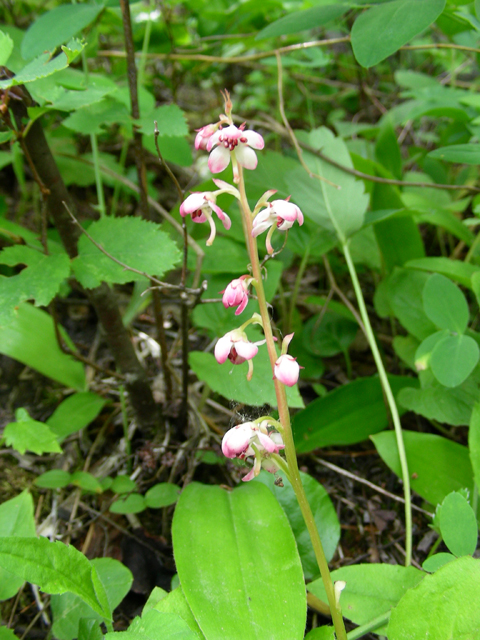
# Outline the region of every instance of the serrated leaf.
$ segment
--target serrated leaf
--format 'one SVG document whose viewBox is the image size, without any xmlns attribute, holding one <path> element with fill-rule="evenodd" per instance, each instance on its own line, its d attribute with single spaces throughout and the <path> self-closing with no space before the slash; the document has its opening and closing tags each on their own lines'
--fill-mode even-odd
<svg viewBox="0 0 480 640">
<path fill-rule="evenodd" d="M 181 258 L 181 254 L 176 245 L 165 232 L 161 231 L 159 225 L 135 217 L 105 218 L 90 225 L 88 232 L 92 238 L 111 255 L 130 267 L 160 277 L 175 266 Z M 117 264 L 99 250 L 86 236 L 82 236 L 78 244 L 79 255 L 72 261 L 72 267 L 80 283 L 87 288 L 98 287 L 102 281 L 119 284 L 139 280 L 147 280 L 144 276 L 129 271 Z"/>
<path fill-rule="evenodd" d="M 107 96 L 103 99 L 90 105 L 76 110 L 67 118 L 61 123 L 67 128 L 84 135 L 93 134 L 99 134 L 103 132 L 105 127 L 112 124 L 121 124 L 129 126 L 131 121 L 130 115 L 126 106 L 121 102 Z"/>
<path fill-rule="evenodd" d="M 28 450 L 40 455 L 47 452 L 54 453 L 61 453 L 62 450 L 57 441 L 55 435 L 48 426 L 41 422 L 31 419 L 26 411 L 22 410 L 17 410 L 16 414 L 17 422 L 8 423 L 3 433 L 7 446 L 11 446 L 22 455 Z"/>
<path fill-rule="evenodd" d="M 7 80 L 0 81 L 0 89 L 4 89 L 15 86 L 32 82 L 40 78 L 44 78 L 64 69 L 80 54 L 85 45 L 75 40 L 71 45 L 72 48 L 62 47 L 62 53 L 58 54 L 55 58 L 50 59 L 50 53 L 45 53 L 34 59 L 28 64 L 15 76 Z"/>
<path fill-rule="evenodd" d="M 363 67 L 371 67 L 391 55 L 434 22 L 442 12 L 445 6 L 445 0 L 396 0 L 374 6 L 360 14 L 353 26 L 351 34 L 352 45 L 355 57 Z"/>
<path fill-rule="evenodd" d="M 52 630 L 55 638 L 59 640 L 72 640 L 79 636 L 79 625 L 82 618 L 93 619 L 97 624 L 102 621 L 102 617 L 95 612 L 77 596 L 71 593 L 66 593 L 61 595 L 54 595 L 51 599 L 51 606 L 54 620 Z M 120 562 L 111 558 L 98 558 L 91 561 L 105 590 L 111 611 L 117 607 L 129 591 L 133 578 L 130 570 Z"/>
<path fill-rule="evenodd" d="M 46 51 L 52 51 L 58 46 L 65 43 L 96 19 L 99 14 L 104 8 L 103 4 L 95 4 L 83 3 L 81 4 L 70 4 L 59 6 L 45 13 L 32 22 L 24 36 L 21 47 L 22 56 L 26 60 L 30 60 Z"/>
<path fill-rule="evenodd" d="M 31 494 L 26 490 L 17 496 L 0 504 L 0 537 L 10 536 L 21 537 L 35 537 L 36 533 L 35 525 L 33 500 Z M 16 576 L 0 567 L 0 600 L 5 600 L 14 596 L 23 583 L 23 579 Z"/>
<path fill-rule="evenodd" d="M 13 50 L 14 43 L 10 36 L 2 31 L 0 31 L 0 65 L 5 65 L 7 62 Z"/>
<path fill-rule="evenodd" d="M 9 278 L 0 277 L 0 325 L 8 324 L 14 319 L 16 307 L 27 300 L 35 300 L 36 306 L 47 306 L 59 291 L 60 286 L 70 273 L 70 262 L 68 257 L 65 253 L 51 255 L 47 255 L 29 247 L 17 245 L 3 249 L 0 253 L 0 263 L 12 266 L 19 264 L 27 265 L 20 273 Z"/>
<path fill-rule="evenodd" d="M 148 136 L 154 136 L 154 122 L 157 121 L 158 130 L 160 136 L 175 137 L 180 137 L 188 135 L 189 131 L 184 112 L 175 104 L 159 106 L 149 113 L 141 117 L 138 123 L 141 132 Z"/>
<path fill-rule="evenodd" d="M 321 26 L 341 16 L 349 9 L 349 5 L 335 5 L 331 5 L 314 7 L 301 11 L 297 11 L 287 15 L 273 22 L 259 32 L 256 36 L 256 40 L 300 32 Z"/>
<path fill-rule="evenodd" d="M 46 423 L 55 434 L 57 438 L 60 442 L 68 436 L 89 425 L 98 415 L 104 406 L 106 401 L 95 393 L 89 392 L 85 392 L 72 395 L 67 398 L 57 407 L 52 415 L 47 419 Z"/>
<path fill-rule="evenodd" d="M 104 619 L 111 620 L 111 612 L 105 591 L 92 564 L 84 555 L 72 546 L 68 546 L 60 542 L 49 542 L 46 538 L 6 537 L 0 539 L 0 566 L 20 577 L 39 586 L 42 591 L 52 594 L 58 594 L 69 592 L 77 595 Z"/>
</svg>

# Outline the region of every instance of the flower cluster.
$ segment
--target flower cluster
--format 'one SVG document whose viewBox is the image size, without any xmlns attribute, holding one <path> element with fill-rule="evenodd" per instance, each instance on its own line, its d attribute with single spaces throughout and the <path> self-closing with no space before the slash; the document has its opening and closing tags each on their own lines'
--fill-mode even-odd
<svg viewBox="0 0 480 640">
<path fill-rule="evenodd" d="M 274 430 L 267 427 L 271 427 L 271 421 L 267 419 L 259 422 L 249 422 L 238 425 L 225 433 L 222 442 L 222 451 L 226 457 L 244 459 L 248 457 L 255 457 L 254 465 L 248 474 L 243 477 L 242 481 L 249 481 L 259 474 L 262 467 L 272 473 L 276 473 L 279 467 L 271 457 L 271 454 L 278 454 L 280 450 L 285 447 L 281 434 Z"/>
</svg>

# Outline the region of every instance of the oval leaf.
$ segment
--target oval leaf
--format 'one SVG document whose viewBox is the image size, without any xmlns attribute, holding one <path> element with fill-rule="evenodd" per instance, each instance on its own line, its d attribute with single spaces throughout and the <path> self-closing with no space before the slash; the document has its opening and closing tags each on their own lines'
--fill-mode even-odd
<svg viewBox="0 0 480 640">
<path fill-rule="evenodd" d="M 188 486 L 181 495 L 174 516 L 172 534 L 177 568 L 181 584 L 187 600 L 207 640 L 244 637 L 250 640 L 277 640 L 281 638 L 295 640 L 303 638 L 306 618 L 306 601 L 303 573 L 294 538 L 285 514 L 273 494 L 259 482 L 245 485 L 232 491 L 226 491 L 217 486 L 206 486 L 195 483 Z"/>
<path fill-rule="evenodd" d="M 447 329 L 453 332 L 464 333 L 469 319 L 469 311 L 467 302 L 464 295 L 460 290 L 451 280 L 440 274 L 433 274 L 428 278 L 423 291 L 423 304 L 425 312 L 429 319 L 440 329 Z"/>
<path fill-rule="evenodd" d="M 430 361 L 430 366 L 434 375 L 440 383 L 447 387 L 456 387 L 466 380 L 475 367 L 478 362 L 480 353 L 478 344 L 473 338 L 463 335 L 450 335 L 437 343 L 431 354 Z"/>
<path fill-rule="evenodd" d="M 444 541 L 450 552 L 458 557 L 466 555 L 472 555 L 476 549 L 478 536 L 478 526 L 474 511 L 464 496 L 457 492 L 453 492 L 445 498 L 439 511 L 440 530 Z"/>
<path fill-rule="evenodd" d="M 375 6 L 360 14 L 353 26 L 351 36 L 353 51 L 356 58 L 363 67 L 371 67 L 391 55 L 435 21 L 442 12 L 445 6 L 445 0 L 394 0 L 394 1 Z"/>
</svg>

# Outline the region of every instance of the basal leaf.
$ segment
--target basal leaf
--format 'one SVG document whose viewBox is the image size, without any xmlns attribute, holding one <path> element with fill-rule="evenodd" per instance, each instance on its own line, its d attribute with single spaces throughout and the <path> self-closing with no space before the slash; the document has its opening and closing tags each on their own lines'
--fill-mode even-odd
<svg viewBox="0 0 480 640">
<path fill-rule="evenodd" d="M 466 488 L 472 491 L 473 483 L 473 473 L 467 447 L 437 435 L 404 430 L 403 434 L 412 489 L 434 506 L 442 501 L 450 492 Z M 395 474 L 401 478 L 401 469 L 394 431 L 386 431 L 371 437 L 383 461 L 392 469 Z"/>
<path fill-rule="evenodd" d="M 441 535 L 447 547 L 451 553 L 458 557 L 466 555 L 473 555 L 477 546 L 478 532 L 478 525 L 475 513 L 465 497 L 460 492 L 453 492 L 447 495 L 436 515 L 439 519 Z"/>
<path fill-rule="evenodd" d="M 188 603 L 203 633 L 208 640 L 223 640 L 227 638 L 248 638 L 252 640 L 276 640 L 283 638 L 298 640 L 304 637 L 306 614 L 305 588 L 301 563 L 290 526 L 284 512 L 270 491 L 260 483 L 252 482 L 229 492 L 217 486 L 209 486 L 192 483 L 183 491 L 175 511 L 172 533 L 176 564 L 181 584 Z"/>
<path fill-rule="evenodd" d="M 157 509 L 172 505 L 178 500 L 180 493 L 180 488 L 176 485 L 169 483 L 159 483 L 150 488 L 145 495 L 145 503 L 147 507 Z"/>
<path fill-rule="evenodd" d="M 421 640 L 430 637 L 440 640 L 474 640 L 480 634 L 480 609 L 478 605 L 480 598 L 480 560 L 469 557 L 462 557 L 445 565 L 433 574 L 427 575 L 417 587 L 409 590 L 392 612 L 388 628 L 388 640 Z"/>
<path fill-rule="evenodd" d="M 102 409 L 105 404 L 105 400 L 96 394 L 91 392 L 84 392 L 71 395 L 60 404 L 51 416 L 47 419 L 46 423 L 55 434 L 57 438 L 60 442 L 68 436 L 89 425 L 95 419 Z"/>
<path fill-rule="evenodd" d="M 468 288 L 472 289 L 472 283 L 471 279 L 474 274 L 480 271 L 480 266 L 464 262 L 443 257 L 428 257 L 411 260 L 404 265 L 411 269 L 417 269 L 423 271 L 429 271 L 439 273 Z"/>
<path fill-rule="evenodd" d="M 469 311 L 467 302 L 464 295 L 456 285 L 449 279 L 439 274 L 433 274 L 428 278 L 423 291 L 423 305 L 426 314 L 433 323 L 440 329 L 444 329 L 461 334 L 465 332 L 469 318 Z"/>
<path fill-rule="evenodd" d="M 48 426 L 41 422 L 31 419 L 27 412 L 23 409 L 18 409 L 15 414 L 17 421 L 7 424 L 3 433 L 7 446 L 10 446 L 23 455 L 28 450 L 40 455 L 47 452 L 54 453 L 61 453 L 62 450 L 57 441 L 55 435 Z"/>
<path fill-rule="evenodd" d="M 420 0 L 395 0 L 376 5 L 360 14 L 353 26 L 351 34 L 352 45 L 355 57 L 363 67 L 371 67 L 391 55 L 434 22 L 442 12 L 445 6 L 445 0 Z"/>
<path fill-rule="evenodd" d="M 159 225 L 135 217 L 113 218 L 103 218 L 89 226 L 88 231 L 91 237 L 111 255 L 130 267 L 152 275 L 161 276 L 176 265 L 180 259 L 181 255 L 177 247 L 167 234 L 160 230 Z M 78 244 L 79 255 L 72 262 L 72 267 L 80 283 L 87 288 L 97 287 L 103 281 L 120 284 L 137 280 L 146 280 L 144 276 L 126 270 L 99 250 L 86 236 L 82 236 Z"/>
</svg>

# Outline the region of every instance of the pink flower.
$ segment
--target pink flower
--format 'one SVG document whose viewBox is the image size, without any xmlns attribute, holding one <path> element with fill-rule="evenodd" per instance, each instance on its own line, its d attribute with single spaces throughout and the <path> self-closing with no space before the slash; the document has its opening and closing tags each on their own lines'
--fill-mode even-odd
<svg viewBox="0 0 480 640">
<path fill-rule="evenodd" d="M 216 195 L 210 192 L 195 192 L 186 198 L 180 207 L 180 213 L 182 217 L 191 216 L 193 222 L 198 223 L 202 223 L 208 221 L 211 229 L 211 233 L 206 243 L 209 247 L 212 244 L 216 234 L 216 228 L 212 216 L 212 212 L 215 212 L 221 221 L 226 230 L 230 229 L 231 223 L 230 219 L 227 214 L 222 211 L 216 204 Z"/>
<path fill-rule="evenodd" d="M 293 333 L 285 336 L 282 342 L 282 352 L 280 356 L 277 360 L 274 367 L 274 379 L 277 379 L 287 386 L 294 386 L 298 381 L 300 368 L 304 368 L 298 365 L 295 358 L 287 354 L 287 349 L 294 335 Z"/>
<path fill-rule="evenodd" d="M 254 343 L 250 342 L 242 329 L 236 329 L 229 332 L 217 341 L 214 352 L 215 357 L 218 363 L 222 364 L 228 359 L 235 365 L 242 364 L 248 360 L 248 368 L 247 379 L 251 380 L 253 373 L 253 364 L 251 361 L 258 352 L 258 345 L 264 344 L 265 340 L 259 341 Z"/>
<path fill-rule="evenodd" d="M 220 125 L 220 123 L 215 124 L 209 124 L 197 130 L 197 134 L 195 140 L 195 149 L 199 149 L 206 150 L 208 142 L 211 136 L 216 132 Z"/>
<path fill-rule="evenodd" d="M 222 301 L 225 308 L 236 307 L 235 315 L 238 315 L 243 312 L 248 302 L 248 280 L 251 280 L 250 276 L 244 275 L 239 278 L 232 280 L 224 291 L 219 293 L 223 293 Z"/>
<path fill-rule="evenodd" d="M 267 208 L 256 215 L 253 222 L 252 236 L 256 237 L 270 227 L 270 230 L 267 236 L 266 245 L 269 254 L 273 253 L 273 249 L 271 245 L 271 237 L 275 228 L 281 231 L 285 231 L 291 228 L 296 220 L 301 226 L 304 221 L 303 214 L 298 206 L 288 201 L 288 200 L 278 200 L 266 203 Z"/>
<path fill-rule="evenodd" d="M 253 149 L 264 149 L 264 141 L 261 135 L 252 130 L 244 131 L 245 123 L 238 127 L 231 124 L 229 126 L 219 129 L 208 138 L 206 149 L 211 151 L 208 162 L 209 169 L 214 173 L 219 173 L 227 167 L 233 153 L 238 164 L 248 169 L 255 169 L 257 165 L 257 158 Z"/>
<path fill-rule="evenodd" d="M 263 424 L 260 425 L 252 422 L 248 422 L 239 425 L 227 431 L 222 440 L 222 451 L 227 458 L 242 458 L 255 455 L 255 451 L 250 444 L 254 443 L 258 452 L 276 453 L 284 447 L 283 441 L 277 442 L 278 438 L 274 439 Z M 275 435 L 281 438 L 280 434 L 276 433 Z"/>
<path fill-rule="evenodd" d="M 295 358 L 287 354 L 284 354 L 279 357 L 276 362 L 274 368 L 274 377 L 287 386 L 292 387 L 298 382 L 300 368 Z"/>
</svg>

